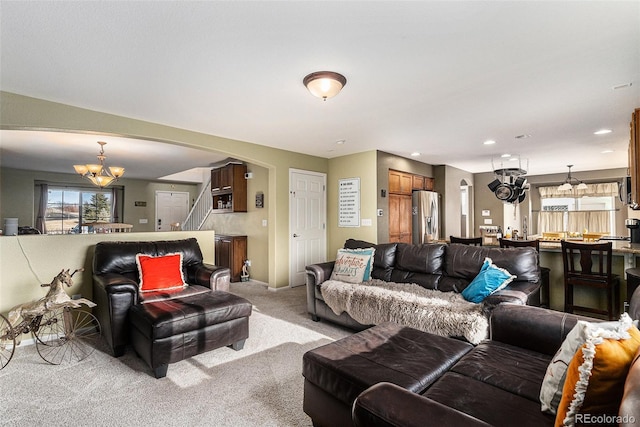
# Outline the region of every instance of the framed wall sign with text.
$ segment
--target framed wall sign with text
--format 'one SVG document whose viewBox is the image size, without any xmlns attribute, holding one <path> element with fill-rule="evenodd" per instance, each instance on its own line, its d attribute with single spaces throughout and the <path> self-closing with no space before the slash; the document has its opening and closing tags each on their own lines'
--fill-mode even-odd
<svg viewBox="0 0 640 427">
<path fill-rule="evenodd" d="M 360 178 L 339 179 L 339 217 L 338 227 L 360 227 Z"/>
</svg>

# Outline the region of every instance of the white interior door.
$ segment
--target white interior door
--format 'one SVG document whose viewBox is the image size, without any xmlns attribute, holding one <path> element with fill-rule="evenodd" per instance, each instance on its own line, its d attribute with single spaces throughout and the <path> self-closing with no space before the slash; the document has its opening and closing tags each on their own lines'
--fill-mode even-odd
<svg viewBox="0 0 640 427">
<path fill-rule="evenodd" d="M 306 281 L 306 265 L 322 262 L 326 261 L 326 174 L 291 169 L 290 174 L 290 277 L 289 283 L 291 287 L 305 285 Z"/>
<path fill-rule="evenodd" d="M 189 211 L 189 192 L 184 192 L 156 191 L 155 200 L 156 198 L 156 222 L 155 231 L 171 231 L 171 223 L 183 223 L 187 216 Z"/>
</svg>

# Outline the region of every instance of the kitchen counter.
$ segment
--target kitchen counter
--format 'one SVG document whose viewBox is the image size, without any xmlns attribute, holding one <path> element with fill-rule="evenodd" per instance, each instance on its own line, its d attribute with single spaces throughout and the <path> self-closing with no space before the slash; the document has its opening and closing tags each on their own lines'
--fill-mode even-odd
<svg viewBox="0 0 640 427">
<path fill-rule="evenodd" d="M 614 255 L 622 255 L 631 254 L 640 255 L 640 244 L 632 243 L 628 241 L 620 240 L 612 240 L 612 246 Z M 548 241 L 540 240 L 540 251 L 554 251 L 561 252 L 561 246 L 560 241 Z M 596 242 L 586 242 L 576 241 L 582 243 L 605 243 L 609 241 L 601 240 Z"/>
</svg>

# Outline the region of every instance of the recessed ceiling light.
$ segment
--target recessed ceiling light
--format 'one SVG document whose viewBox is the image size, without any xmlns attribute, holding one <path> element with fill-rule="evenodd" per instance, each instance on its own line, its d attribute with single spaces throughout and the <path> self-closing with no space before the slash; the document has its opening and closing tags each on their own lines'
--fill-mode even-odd
<svg viewBox="0 0 640 427">
<path fill-rule="evenodd" d="M 599 130 L 594 132 L 595 135 L 602 135 L 611 133 L 613 131 L 610 129 L 601 129 Z"/>
<path fill-rule="evenodd" d="M 615 152 L 613 151 L 615 150 L 608 149 L 606 150 L 601 151 L 601 154 L 607 154 Z"/>
<path fill-rule="evenodd" d="M 511 157 L 511 154 L 505 154 L 507 153 L 501 155 L 502 158 L 506 158 Z"/>
<path fill-rule="evenodd" d="M 336 143 L 337 145 L 341 145 L 346 143 L 346 140 L 344 139 L 340 139 L 342 140 L 337 140 Z"/>
<path fill-rule="evenodd" d="M 494 140 L 487 140 L 482 144 L 487 145 L 491 145 L 496 143 L 496 141 Z"/>
<path fill-rule="evenodd" d="M 418 152 L 414 152 L 410 154 L 410 156 L 415 157 L 417 157 L 421 155 L 422 154 Z"/>
</svg>

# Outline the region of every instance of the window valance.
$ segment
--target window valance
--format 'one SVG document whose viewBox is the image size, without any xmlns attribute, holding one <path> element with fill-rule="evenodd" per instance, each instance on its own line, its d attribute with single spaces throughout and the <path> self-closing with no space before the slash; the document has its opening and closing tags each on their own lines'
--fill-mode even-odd
<svg viewBox="0 0 640 427">
<path fill-rule="evenodd" d="M 578 190 L 575 185 L 571 191 L 559 191 L 557 186 L 545 186 L 537 187 L 541 198 L 570 198 L 589 197 L 618 196 L 618 182 L 613 182 L 611 183 L 607 183 L 587 184 L 587 189 Z"/>
</svg>

